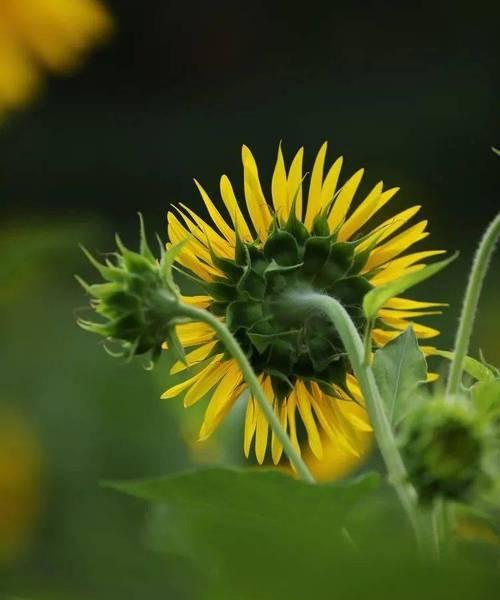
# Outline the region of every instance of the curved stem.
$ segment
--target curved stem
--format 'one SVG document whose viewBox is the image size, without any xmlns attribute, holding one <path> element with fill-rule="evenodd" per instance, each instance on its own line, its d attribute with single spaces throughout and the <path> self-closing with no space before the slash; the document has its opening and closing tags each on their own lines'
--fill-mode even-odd
<svg viewBox="0 0 500 600">
<path fill-rule="evenodd" d="M 495 244 L 500 234 L 500 212 L 486 230 L 476 252 L 464 298 L 460 320 L 455 341 L 454 354 L 449 373 L 446 392 L 447 398 L 456 395 L 459 391 L 465 357 L 467 353 L 483 281 L 487 271 L 489 262 L 494 250 Z"/>
<path fill-rule="evenodd" d="M 364 346 L 359 334 L 349 315 L 338 301 L 331 297 L 313 292 L 298 292 L 289 297 L 296 306 L 308 310 L 322 311 L 334 324 L 341 338 L 350 360 L 354 373 L 358 380 L 374 430 L 377 442 L 388 471 L 389 479 L 396 491 L 412 525 L 420 545 L 424 542 L 419 516 L 416 509 L 417 501 L 417 494 L 412 485 L 408 483 L 406 468 L 400 455 L 397 444 L 370 366 L 364 362 Z"/>
<path fill-rule="evenodd" d="M 315 480 L 285 431 L 275 413 L 270 402 L 266 397 L 258 380 L 246 356 L 226 325 L 208 311 L 191 306 L 183 305 L 182 310 L 185 316 L 193 320 L 204 322 L 214 329 L 220 340 L 239 365 L 246 381 L 255 399 L 258 403 L 273 431 L 283 446 L 285 452 L 301 478 L 313 484 Z"/>
</svg>

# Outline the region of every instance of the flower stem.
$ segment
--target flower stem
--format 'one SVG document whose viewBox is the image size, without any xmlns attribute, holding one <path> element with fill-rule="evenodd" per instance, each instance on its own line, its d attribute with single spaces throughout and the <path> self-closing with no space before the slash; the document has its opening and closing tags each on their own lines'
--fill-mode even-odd
<svg viewBox="0 0 500 600">
<path fill-rule="evenodd" d="M 298 452 L 275 414 L 270 402 L 266 397 L 254 371 L 245 354 L 225 324 L 208 311 L 191 306 L 183 305 L 182 310 L 185 317 L 208 324 L 215 332 L 228 351 L 238 363 L 251 392 L 258 403 L 273 431 L 281 443 L 287 456 L 301 478 L 310 483 L 315 483 L 314 478 Z"/>
<path fill-rule="evenodd" d="M 331 297 L 313 292 L 297 292 L 289 296 L 295 306 L 309 311 L 314 310 L 323 312 L 334 324 L 341 338 L 350 360 L 354 373 L 358 380 L 374 430 L 377 442 L 388 472 L 390 482 L 394 487 L 405 510 L 415 532 L 418 542 L 421 548 L 425 542 L 417 507 L 417 494 L 413 486 L 408 483 L 407 471 L 399 452 L 391 426 L 385 410 L 384 404 L 377 387 L 371 367 L 364 360 L 364 346 L 359 334 L 349 315 L 338 301 Z"/>
<path fill-rule="evenodd" d="M 449 373 L 446 392 L 448 398 L 455 396 L 459 391 L 465 358 L 467 353 L 482 286 L 495 245 L 500 233 L 500 212 L 487 228 L 476 252 L 469 278 L 466 292 L 464 298 L 458 330 L 456 335 L 453 358 Z"/>
</svg>

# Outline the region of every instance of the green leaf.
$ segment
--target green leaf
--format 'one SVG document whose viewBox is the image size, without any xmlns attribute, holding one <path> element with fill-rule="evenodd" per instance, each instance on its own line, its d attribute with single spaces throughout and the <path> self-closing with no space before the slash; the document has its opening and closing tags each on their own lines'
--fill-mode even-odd
<svg viewBox="0 0 500 600">
<path fill-rule="evenodd" d="M 447 266 L 456 259 L 459 253 L 455 253 L 454 255 L 446 259 L 427 266 L 417 272 L 409 273 L 394 281 L 384 284 L 373 289 L 364 297 L 363 304 L 363 308 L 366 318 L 370 320 L 376 317 L 377 313 L 389 299 L 402 293 L 436 274 Z"/>
<path fill-rule="evenodd" d="M 427 365 L 423 354 L 420 349 L 413 329 L 409 327 L 406 331 L 375 353 L 373 368 L 374 375 L 381 395 L 387 409 L 389 420 L 394 424 L 399 422 L 406 412 L 408 406 L 412 401 L 412 397 L 419 385 L 427 379 Z"/>
<path fill-rule="evenodd" d="M 472 387 L 472 397 L 475 404 L 478 409 L 484 416 L 487 420 L 497 420 L 500 425 L 500 379 L 494 379 L 496 380 L 480 381 Z"/>
<path fill-rule="evenodd" d="M 183 555 L 187 555 L 211 576 L 221 576 L 227 585 L 228 579 L 251 582 L 262 578 L 267 579 L 274 573 L 284 573 L 291 564 L 297 565 L 297 552 L 308 554 L 298 561 L 305 569 L 327 564 L 333 548 L 347 552 L 342 532 L 347 516 L 358 501 L 367 497 L 378 485 L 378 476 L 372 473 L 349 482 L 326 485 L 311 485 L 297 480 L 274 469 L 252 469 L 238 470 L 219 468 L 208 468 L 150 480 L 104 483 L 108 487 L 156 503 L 161 514 L 154 523 L 154 541 L 157 548 L 165 552 Z M 295 574 L 297 581 L 307 583 L 303 572 Z"/>
<path fill-rule="evenodd" d="M 489 367 L 472 357 L 466 356 L 464 360 L 464 371 L 478 381 L 493 381 L 496 377 L 494 372 Z M 434 350 L 433 354 L 447 359 L 451 361 L 454 357 L 454 353 L 452 352 L 440 350 Z"/>
</svg>

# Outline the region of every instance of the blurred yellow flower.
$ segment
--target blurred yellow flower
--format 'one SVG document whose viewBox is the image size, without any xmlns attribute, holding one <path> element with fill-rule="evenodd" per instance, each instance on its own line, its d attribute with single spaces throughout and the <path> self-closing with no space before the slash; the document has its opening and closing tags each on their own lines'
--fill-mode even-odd
<svg viewBox="0 0 500 600">
<path fill-rule="evenodd" d="M 26 422 L 21 416 L 0 405 L 0 564 L 14 560 L 25 550 L 31 539 L 39 514 L 41 503 L 41 455 L 40 448 L 34 433 Z"/>
<path fill-rule="evenodd" d="M 0 115 L 7 110 L 24 105 L 31 100 L 41 84 L 44 69 L 61 74 L 68 73 L 79 65 L 90 47 L 108 36 L 112 30 L 112 20 L 106 9 L 96 0 L 0 0 Z"/>
</svg>

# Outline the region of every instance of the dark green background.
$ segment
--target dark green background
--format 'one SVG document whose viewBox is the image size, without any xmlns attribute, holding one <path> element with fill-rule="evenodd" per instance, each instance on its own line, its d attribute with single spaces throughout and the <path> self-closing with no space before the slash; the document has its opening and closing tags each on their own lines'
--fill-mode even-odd
<svg viewBox="0 0 500 600">
<path fill-rule="evenodd" d="M 309 166 L 321 142 L 329 140 L 330 158 L 345 155 L 345 176 L 363 165 L 367 171 L 364 190 L 382 178 L 387 186 L 402 186 L 393 210 L 421 203 L 433 237 L 420 246 L 463 251 L 459 259 L 445 274 L 418 289 L 415 295 L 452 303 L 445 316 L 430 323 L 443 329 L 442 347 L 450 346 L 473 249 L 483 229 L 498 209 L 498 159 L 489 148 L 500 143 L 498 127 L 498 6 L 484 2 L 383 3 L 309 2 L 296 7 L 284 2 L 181 2 L 116 0 L 108 3 L 117 18 L 117 32 L 110 44 L 93 55 L 81 72 L 68 79 L 51 79 L 42 97 L 29 111 L 11 117 L 0 129 L 1 264 L 2 282 L 0 368 L 0 400 L 20 411 L 38 434 L 45 461 L 43 510 L 33 546 L 19 562 L 3 570 L 0 586 L 26 597 L 69 598 L 177 598 L 183 566 L 143 549 L 143 504 L 99 488 L 98 480 L 167 473 L 191 464 L 177 425 L 180 410 L 157 399 L 168 378 L 163 364 L 153 376 L 136 363 L 127 367 L 106 356 L 96 341 L 75 327 L 75 309 L 87 303 L 71 276 L 75 272 L 91 276 L 76 246 L 81 240 L 92 249 L 110 251 L 114 229 L 132 242 L 136 233 L 136 211 L 143 211 L 149 229 L 165 236 L 165 217 L 171 201 L 202 209 L 191 179 L 195 175 L 216 196 L 219 175 L 226 172 L 241 190 L 240 146 L 244 142 L 253 149 L 268 185 L 280 139 L 288 157 L 303 144 Z M 481 346 L 490 362 L 500 363 L 497 258 L 485 288 L 472 352 Z M 231 462 L 241 460 L 239 434 L 225 429 Z"/>
</svg>

